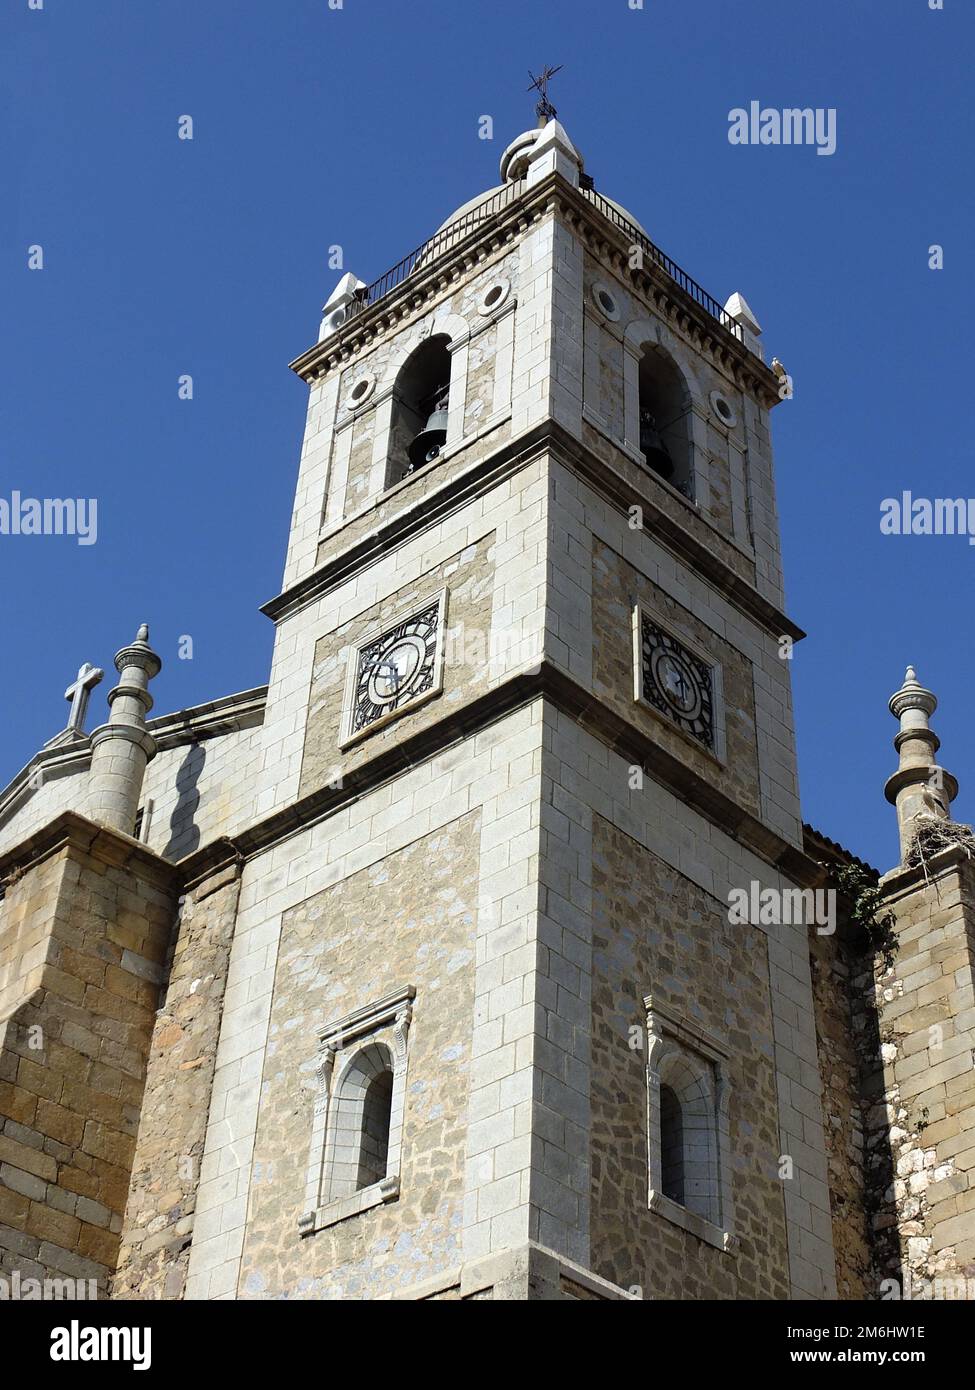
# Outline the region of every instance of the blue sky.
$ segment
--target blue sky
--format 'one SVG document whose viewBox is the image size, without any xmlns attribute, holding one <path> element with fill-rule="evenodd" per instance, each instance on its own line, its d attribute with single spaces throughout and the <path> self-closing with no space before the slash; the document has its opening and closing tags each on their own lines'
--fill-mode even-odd
<svg viewBox="0 0 975 1390">
<path fill-rule="evenodd" d="M 526 68 L 564 63 L 552 89 L 561 117 L 601 190 L 628 206 L 660 246 L 720 300 L 741 289 L 763 324 L 766 350 L 786 362 L 797 391 L 773 416 L 789 614 L 811 634 L 795 651 L 794 678 L 804 816 L 883 869 L 896 859 L 896 826 L 881 789 L 895 762 L 887 701 L 910 659 L 943 702 L 936 718 L 945 764 L 962 781 L 956 816 L 975 818 L 975 766 L 968 714 L 974 679 L 970 618 L 975 552 L 964 537 L 880 535 L 880 500 L 906 489 L 926 498 L 975 495 L 971 478 L 972 142 L 970 74 L 975 18 L 970 0 L 838 0 L 646 0 L 642 12 L 623 0 L 343 0 L 155 0 L 7 0 L 0 21 L 2 152 L 0 291 L 5 311 L 0 388 L 0 495 L 98 498 L 98 544 L 80 547 L 71 537 L 0 537 L 0 583 L 4 596 L 0 784 L 65 722 L 64 688 L 85 659 L 104 667 L 145 618 L 166 665 L 153 687 L 159 714 L 266 681 L 273 628 L 257 606 L 279 590 L 306 393 L 286 363 L 316 339 L 320 304 L 335 282 L 327 247 L 340 243 L 349 269 L 371 281 L 426 237 L 456 205 L 495 182 L 503 145 L 534 121 Z M 749 104 L 836 108 L 838 147 L 830 158 L 803 147 L 733 147 L 727 140 L 729 110 Z M 928 246 L 945 246 L 945 269 L 928 269 Z M 44 270 L 27 270 L 27 247 L 43 246 Z M 178 400 L 178 377 L 193 374 L 194 400 Z M 481 115 L 494 117 L 494 142 L 477 138 Z M 193 116 L 194 140 L 177 139 L 178 118 Z M 102 717 L 107 681 L 96 693 L 89 728 Z M 193 660 L 177 659 L 180 636 L 193 636 Z"/>
</svg>

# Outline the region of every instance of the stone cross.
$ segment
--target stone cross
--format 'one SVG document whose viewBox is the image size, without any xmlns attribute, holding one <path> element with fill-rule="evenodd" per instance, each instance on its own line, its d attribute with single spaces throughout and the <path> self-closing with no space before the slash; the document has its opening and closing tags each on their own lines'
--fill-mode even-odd
<svg viewBox="0 0 975 1390">
<path fill-rule="evenodd" d="M 91 692 L 96 685 L 103 679 L 103 671 L 86 662 L 79 670 L 76 680 L 65 690 L 65 699 L 72 703 L 66 730 L 80 733 L 84 733 L 84 724 Z"/>
</svg>

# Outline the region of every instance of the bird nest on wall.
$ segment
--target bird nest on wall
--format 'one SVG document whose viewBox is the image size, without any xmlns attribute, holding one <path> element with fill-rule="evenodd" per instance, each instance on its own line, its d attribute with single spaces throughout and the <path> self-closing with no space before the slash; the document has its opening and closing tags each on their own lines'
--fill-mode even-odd
<svg viewBox="0 0 975 1390">
<path fill-rule="evenodd" d="M 909 867 L 923 866 L 927 877 L 927 861 L 942 851 L 957 845 L 963 847 L 971 858 L 975 855 L 975 832 L 971 826 L 939 818 L 934 818 L 921 824 L 905 857 L 905 865 Z"/>
</svg>

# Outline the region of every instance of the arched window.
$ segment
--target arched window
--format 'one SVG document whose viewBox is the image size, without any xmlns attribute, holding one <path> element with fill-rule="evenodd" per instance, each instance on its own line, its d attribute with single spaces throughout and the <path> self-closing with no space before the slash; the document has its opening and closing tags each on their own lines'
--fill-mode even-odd
<svg viewBox="0 0 975 1390">
<path fill-rule="evenodd" d="M 334 1098 L 333 1142 L 328 1198 L 333 1200 L 350 1195 L 383 1179 L 387 1172 L 393 1093 L 393 1068 L 389 1051 L 383 1043 L 371 1043 L 356 1053 L 341 1075 Z"/>
<path fill-rule="evenodd" d="M 670 357 L 655 346 L 647 346 L 639 363 L 639 444 L 649 467 L 669 482 L 691 501 L 694 497 L 694 485 L 690 425 L 691 398 L 681 373 Z"/>
<path fill-rule="evenodd" d="M 297 1224 L 303 1237 L 382 1204 L 397 1200 L 400 1189 L 410 1025 L 416 987 L 407 984 L 332 1022 L 319 1035 L 317 1085 L 305 1186 L 306 1207 Z"/>
<path fill-rule="evenodd" d="M 367 1087 L 364 1098 L 360 1137 L 357 1181 L 356 1186 L 358 1190 L 380 1180 L 386 1175 L 389 1145 L 393 1084 L 392 1070 L 387 1068 L 372 1078 Z"/>
<path fill-rule="evenodd" d="M 648 1167 L 650 1209 L 719 1249 L 735 1249 L 727 1068 L 728 1055 L 722 1040 L 705 1031 L 701 1024 L 648 995 L 643 1001 L 647 1009 Z"/>
<path fill-rule="evenodd" d="M 451 367 L 447 336 L 437 335 L 428 339 L 415 350 L 400 369 L 394 385 L 386 486 L 391 486 L 437 456 L 446 441 Z"/>
<path fill-rule="evenodd" d="M 718 1166 L 717 1123 L 714 1069 L 711 1064 L 684 1051 L 673 1050 L 665 1055 L 660 1065 L 659 1144 L 661 1187 L 663 1195 L 716 1225 L 721 1222 L 721 1206 Z"/>
<path fill-rule="evenodd" d="M 683 1127 L 680 1101 L 670 1086 L 662 1085 L 660 1089 L 660 1139 L 663 1195 L 684 1206 L 684 1166 Z"/>
</svg>

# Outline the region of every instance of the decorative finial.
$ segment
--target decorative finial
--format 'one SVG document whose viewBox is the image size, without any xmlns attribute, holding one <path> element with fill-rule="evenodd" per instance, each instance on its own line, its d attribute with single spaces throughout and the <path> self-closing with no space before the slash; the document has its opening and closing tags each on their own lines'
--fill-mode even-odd
<svg viewBox="0 0 975 1390">
<path fill-rule="evenodd" d="M 147 762 L 155 755 L 155 743 L 146 725 L 146 717 L 154 705 L 148 686 L 161 669 L 162 661 L 148 644 L 149 626 L 145 622 L 139 626 L 134 640 L 115 654 L 114 662 L 120 678 L 118 685 L 108 694 L 109 720 L 91 734 L 92 759 L 89 774 L 88 817 L 130 836 L 134 831 Z"/>
<path fill-rule="evenodd" d="M 934 693 L 924 688 L 919 682 L 914 665 L 907 665 L 903 686 L 890 698 L 889 707 L 892 714 L 903 722 L 903 717 L 907 711 L 922 711 L 926 726 L 927 719 L 936 710 L 938 702 Z"/>
<path fill-rule="evenodd" d="M 319 338 L 319 342 L 333 335 L 352 317 L 361 311 L 367 300 L 368 285 L 350 272 L 343 275 L 323 306 Z"/>
<path fill-rule="evenodd" d="M 133 641 L 116 653 L 114 660 L 116 668 L 120 674 L 132 667 L 138 667 L 148 673 L 148 679 L 152 679 L 161 670 L 162 662 L 149 645 L 149 623 L 141 623 Z M 146 709 L 151 708 L 151 698 L 147 696 L 149 703 Z"/>
<path fill-rule="evenodd" d="M 940 741 L 928 722 L 939 705 L 935 694 L 921 685 L 913 665 L 907 665 L 903 686 L 889 699 L 889 709 L 901 725 L 893 743 L 899 755 L 899 768 L 886 782 L 885 796 L 897 808 L 902 862 L 906 862 L 920 828 L 934 820 L 950 820 L 950 806 L 959 791 L 956 779 L 936 762 Z"/>
<path fill-rule="evenodd" d="M 546 66 L 540 76 L 536 78 L 529 69 L 529 76 L 533 79 L 528 91 L 537 90 L 540 94 L 540 98 L 536 106 L 539 126 L 544 126 L 550 119 L 554 119 L 557 115 L 557 110 L 548 98 L 548 82 L 564 65 L 553 68 Z"/>
</svg>

